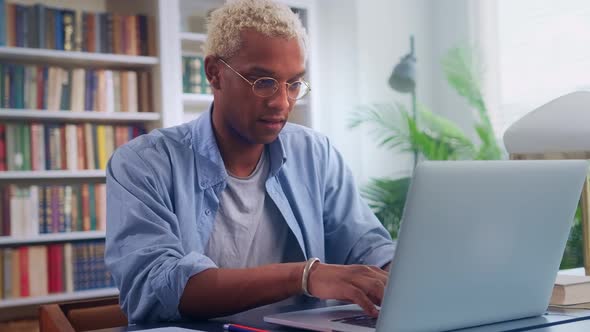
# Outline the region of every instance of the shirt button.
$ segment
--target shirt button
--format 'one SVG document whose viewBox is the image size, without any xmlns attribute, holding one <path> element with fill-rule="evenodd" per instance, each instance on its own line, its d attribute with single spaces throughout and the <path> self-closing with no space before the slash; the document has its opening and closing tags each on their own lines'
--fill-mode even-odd
<svg viewBox="0 0 590 332">
<path fill-rule="evenodd" d="M 201 183 L 200 183 L 202 187 L 206 187 L 207 186 L 207 182 L 205 181 L 201 181 Z"/>
<path fill-rule="evenodd" d="M 211 214 L 211 210 L 209 209 L 207 209 L 206 208 L 205 213 L 207 216 Z"/>
</svg>

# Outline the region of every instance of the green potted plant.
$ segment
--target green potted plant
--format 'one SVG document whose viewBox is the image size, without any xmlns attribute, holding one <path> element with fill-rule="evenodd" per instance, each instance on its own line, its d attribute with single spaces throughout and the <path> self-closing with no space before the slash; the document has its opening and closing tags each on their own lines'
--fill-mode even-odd
<svg viewBox="0 0 590 332">
<path fill-rule="evenodd" d="M 477 140 L 472 139 L 454 123 L 428 110 L 426 106 L 418 104 L 416 117 L 401 103 L 386 104 L 372 104 L 359 107 L 350 120 L 350 128 L 356 128 L 364 124 L 370 127 L 377 140 L 377 145 L 390 150 L 397 149 L 403 152 L 416 152 L 419 159 L 428 160 L 494 160 L 506 158 L 498 143 L 489 118 L 481 87 L 481 65 L 477 60 L 472 47 L 460 46 L 451 49 L 442 60 L 442 69 L 450 86 L 472 106 L 474 119 L 474 128 L 477 135 Z M 393 238 L 397 238 L 407 194 L 412 175 L 395 178 L 373 178 L 362 190 L 363 195 L 381 222 L 391 234 Z M 582 265 L 580 212 L 578 208 L 575 221 L 562 262 L 561 268 L 577 267 Z"/>
<path fill-rule="evenodd" d="M 479 145 L 467 136 L 462 129 L 452 122 L 428 110 L 426 106 L 418 104 L 416 117 L 410 113 L 403 104 L 373 104 L 360 107 L 353 115 L 349 124 L 352 129 L 365 124 L 370 126 L 376 137 L 378 146 L 388 149 L 398 149 L 404 152 L 417 152 L 419 159 L 432 160 L 455 160 L 474 159 L 485 160 L 502 158 L 503 154 L 497 143 L 480 88 L 480 67 L 473 54 L 472 47 L 455 47 L 449 51 L 442 61 L 442 67 L 448 82 L 475 109 L 474 116 L 475 130 L 479 139 Z M 373 179 L 363 190 L 363 194 L 380 220 L 396 239 L 410 181 L 410 175 L 396 179 L 388 178 Z"/>
</svg>

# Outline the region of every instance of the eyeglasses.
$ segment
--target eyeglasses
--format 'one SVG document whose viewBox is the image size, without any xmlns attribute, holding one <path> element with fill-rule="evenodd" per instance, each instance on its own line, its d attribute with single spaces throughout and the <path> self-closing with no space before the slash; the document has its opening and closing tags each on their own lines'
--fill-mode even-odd
<svg viewBox="0 0 590 332">
<path fill-rule="evenodd" d="M 261 77 L 252 82 L 245 77 L 220 58 L 219 60 L 245 81 L 251 85 L 253 93 L 257 96 L 265 98 L 273 95 L 280 89 L 280 83 L 275 79 L 271 77 Z M 301 99 L 307 95 L 311 90 L 309 83 L 303 80 L 299 80 L 292 83 L 286 82 L 288 99 L 295 100 Z"/>
</svg>

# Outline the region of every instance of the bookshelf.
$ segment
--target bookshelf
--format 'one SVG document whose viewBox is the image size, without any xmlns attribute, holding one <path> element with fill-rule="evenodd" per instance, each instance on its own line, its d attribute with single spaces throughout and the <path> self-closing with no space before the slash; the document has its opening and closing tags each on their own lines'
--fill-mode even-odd
<svg viewBox="0 0 590 332">
<path fill-rule="evenodd" d="M 105 104 L 98 105 L 96 92 L 89 92 L 95 95 L 95 102 L 76 109 L 59 107 L 51 109 L 28 104 L 25 94 L 25 103 L 16 107 L 0 101 L 0 126 L 19 124 L 31 128 L 35 124 L 43 127 L 64 125 L 81 126 L 91 125 L 93 129 L 112 127 L 112 131 L 104 131 L 114 140 L 117 128 L 129 128 L 139 126 L 147 130 L 179 124 L 182 120 L 182 95 L 172 90 L 167 82 L 178 74 L 165 37 L 169 29 L 168 12 L 179 10 L 170 8 L 168 0 L 105 0 L 87 1 L 65 0 L 0 0 L 0 4 L 5 10 L 7 3 L 31 8 L 40 3 L 41 10 L 70 10 L 76 13 L 95 13 L 97 19 L 100 15 L 119 15 L 135 25 L 125 25 L 130 29 L 134 26 L 137 30 L 119 30 L 122 34 L 130 33 L 125 40 L 130 43 L 132 38 L 138 38 L 136 47 L 123 44 L 129 47 L 117 51 L 78 49 L 67 50 L 40 48 L 5 43 L 0 45 L 0 64 L 40 68 L 38 72 L 47 71 L 52 67 L 60 68 L 67 72 L 79 69 L 89 72 L 134 73 L 125 77 L 137 76 L 137 85 L 141 84 L 140 74 L 149 79 L 147 90 L 149 107 L 140 107 L 140 95 L 127 99 L 138 98 L 134 112 L 122 108 L 105 112 Z M 66 276 L 62 275 L 63 285 L 56 286 L 55 275 L 47 271 L 47 288 L 43 294 L 34 292 L 41 281 L 35 269 L 38 262 L 50 269 L 58 255 L 63 262 L 71 255 L 70 267 L 63 265 L 63 270 L 74 269 L 74 263 L 101 275 L 105 265 L 89 265 L 103 258 L 105 233 L 104 226 L 105 201 L 89 199 L 89 204 L 94 206 L 96 215 L 92 225 L 84 225 L 85 230 L 75 229 L 72 219 L 65 229 L 44 233 L 40 231 L 0 236 L 0 273 L 4 271 L 7 256 L 29 259 L 18 263 L 28 265 L 28 293 L 21 292 L 18 296 L 7 296 L 4 287 L 0 293 L 0 321 L 35 316 L 39 305 L 47 303 L 105 297 L 117 295 L 119 291 L 111 286 L 106 279 L 100 280 L 87 270 L 84 277 L 74 275 L 66 286 Z M 104 163 L 84 167 L 52 169 L 48 167 L 0 171 L 0 188 L 15 186 L 22 188 L 62 188 L 67 194 L 68 188 L 104 185 L 105 177 Z M 149 36 L 153 41 L 150 49 L 143 44 L 146 30 L 140 31 L 139 14 L 151 19 L 148 26 Z M 88 18 L 81 15 L 82 29 L 88 29 Z M 138 92 L 140 87 L 127 86 L 127 93 Z M 93 140 L 93 148 L 98 149 L 101 144 L 108 144 Z M 32 260 L 33 254 L 48 259 L 39 261 Z M 15 287 L 22 287 L 22 279 L 11 284 Z M 45 94 L 49 89 L 49 80 L 45 77 Z M 81 26 L 74 26 L 73 39 L 78 43 L 75 31 Z M 83 99 L 88 102 L 87 90 L 83 90 Z M 0 17 L 0 25 L 11 23 Z M 114 148 L 106 151 L 107 160 Z M 84 199 L 80 188 L 78 201 Z M 125 140 L 132 137 L 131 128 Z M 97 49 L 102 41 L 95 41 Z M 93 198 L 98 199 L 98 188 Z M 5 205 L 0 204 L 0 210 L 4 211 Z M 92 278 L 88 282 L 79 278 Z M 0 228 L 6 227 L 4 220 Z M 67 136 L 69 143 L 73 136 Z M 97 74 L 99 82 L 102 74 Z M 87 40 L 84 45 L 91 45 Z"/>
</svg>

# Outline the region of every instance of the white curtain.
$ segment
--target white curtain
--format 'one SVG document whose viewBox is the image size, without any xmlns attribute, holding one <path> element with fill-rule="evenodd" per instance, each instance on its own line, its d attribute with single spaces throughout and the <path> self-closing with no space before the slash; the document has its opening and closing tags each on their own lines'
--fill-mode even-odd
<svg viewBox="0 0 590 332">
<path fill-rule="evenodd" d="M 490 108 L 492 121 L 500 137 L 509 125 L 531 110 L 561 95 L 578 90 L 590 90 L 590 0 L 507 0 L 487 1 L 483 0 L 487 3 L 478 13 L 482 19 L 479 23 L 481 31 L 485 32 L 481 36 L 488 47 L 484 49 L 488 75 L 486 76 L 488 101 L 495 107 Z"/>
</svg>

